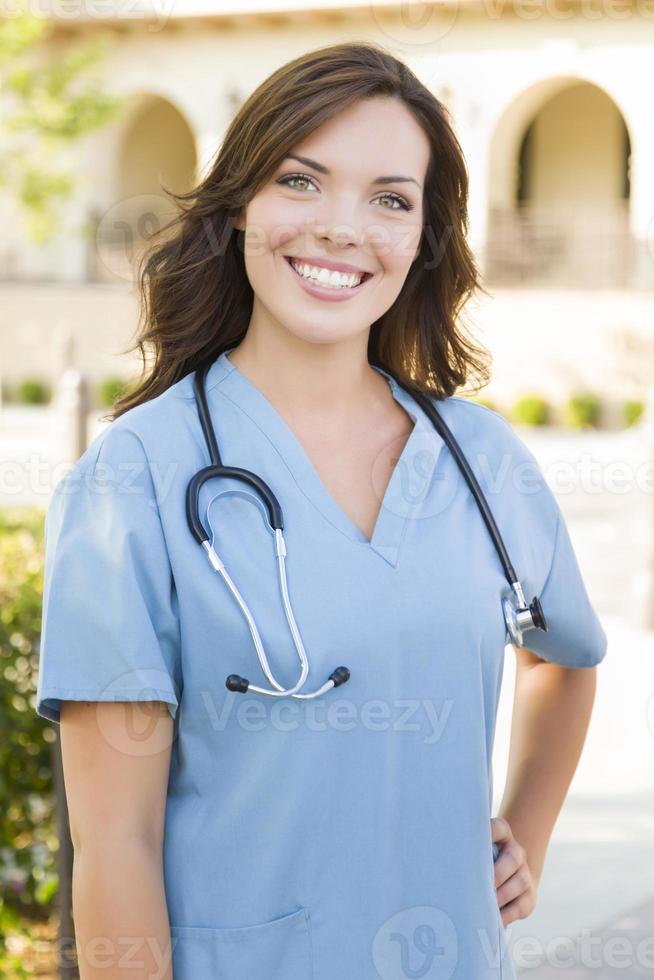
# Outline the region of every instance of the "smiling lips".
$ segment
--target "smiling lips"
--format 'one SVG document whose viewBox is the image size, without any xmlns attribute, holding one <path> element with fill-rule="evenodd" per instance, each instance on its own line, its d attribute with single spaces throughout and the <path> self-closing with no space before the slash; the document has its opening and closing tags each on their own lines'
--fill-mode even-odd
<svg viewBox="0 0 654 980">
<path fill-rule="evenodd" d="M 320 261 L 313 260 L 299 256 L 284 256 L 288 261 L 297 265 L 305 265 L 311 267 L 333 271 L 341 272 L 347 275 L 355 274 L 361 278 L 369 277 L 373 274 L 366 271 L 345 263 L 325 259 Z"/>
<path fill-rule="evenodd" d="M 283 256 L 290 271 L 301 288 L 315 298 L 327 301 L 343 301 L 357 295 L 369 279 L 373 278 L 373 274 L 364 272 L 359 280 L 359 273 L 344 273 L 337 270 L 328 270 L 326 266 L 316 266 L 311 263 L 304 264 L 290 256 Z M 310 268 L 319 270 L 319 277 L 303 274 L 300 268 L 305 271 Z M 296 262 L 301 267 L 296 269 Z"/>
<path fill-rule="evenodd" d="M 371 278 L 372 274 L 352 267 L 345 266 L 341 263 L 319 264 L 289 256 L 284 256 L 289 265 L 304 282 L 317 284 L 324 288 L 349 291 L 358 288 L 366 279 Z M 340 265 L 341 269 L 331 268 L 331 265 Z"/>
</svg>

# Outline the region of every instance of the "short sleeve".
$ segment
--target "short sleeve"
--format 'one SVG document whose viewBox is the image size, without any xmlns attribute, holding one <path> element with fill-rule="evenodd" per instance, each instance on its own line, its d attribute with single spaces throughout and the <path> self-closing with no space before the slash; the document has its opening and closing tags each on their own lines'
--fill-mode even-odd
<svg viewBox="0 0 654 980">
<path fill-rule="evenodd" d="M 115 421 L 96 440 L 55 488 L 46 514 L 44 579 L 36 706 L 36 713 L 59 724 L 62 700 L 114 701 L 139 701 L 162 700 L 175 720 L 181 683 L 179 618 L 176 591 L 147 455 L 139 435 Z"/>
<path fill-rule="evenodd" d="M 521 646 L 533 652 L 541 659 L 567 667 L 593 667 L 604 659 L 607 649 L 607 637 L 589 596 L 565 519 L 558 501 L 535 455 L 501 414 L 484 406 L 475 406 L 475 432 L 479 450 L 486 458 L 490 444 L 496 453 L 493 481 L 482 471 L 482 477 L 492 510 L 501 514 L 500 522 L 503 536 L 528 603 L 536 596 L 540 599 L 548 630 L 530 629 L 524 633 Z M 506 643 L 511 640 L 507 628 Z M 493 420 L 492 425 L 479 424 Z"/>
<path fill-rule="evenodd" d="M 607 637 L 589 597 L 564 517 L 550 490 L 546 489 L 546 493 L 553 499 L 557 517 L 554 534 L 553 551 L 550 567 L 539 596 L 548 628 L 547 632 L 536 629 L 529 630 L 523 637 L 523 646 L 547 661 L 570 667 L 593 667 L 605 658 L 607 646 Z M 533 597 L 525 595 L 527 602 Z"/>
</svg>

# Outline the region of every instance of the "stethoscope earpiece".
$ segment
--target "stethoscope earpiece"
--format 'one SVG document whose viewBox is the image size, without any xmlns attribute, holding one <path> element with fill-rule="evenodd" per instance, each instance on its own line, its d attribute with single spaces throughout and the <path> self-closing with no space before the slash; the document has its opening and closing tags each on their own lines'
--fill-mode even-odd
<svg viewBox="0 0 654 980">
<path fill-rule="evenodd" d="M 231 691 L 243 693 L 247 692 L 249 685 L 249 681 L 237 674 L 231 674 L 226 679 L 226 687 Z"/>
<path fill-rule="evenodd" d="M 336 668 L 330 676 L 330 678 L 333 682 L 333 686 L 337 687 L 346 682 L 350 676 L 350 672 L 348 668 L 344 666 Z"/>
<path fill-rule="evenodd" d="M 249 681 L 237 674 L 231 674 L 226 679 L 226 687 L 231 691 L 241 693 L 246 693 L 250 688 Z M 350 677 L 350 670 L 344 666 L 340 666 L 333 671 L 329 678 L 333 687 L 337 687 L 346 682 Z"/>
</svg>

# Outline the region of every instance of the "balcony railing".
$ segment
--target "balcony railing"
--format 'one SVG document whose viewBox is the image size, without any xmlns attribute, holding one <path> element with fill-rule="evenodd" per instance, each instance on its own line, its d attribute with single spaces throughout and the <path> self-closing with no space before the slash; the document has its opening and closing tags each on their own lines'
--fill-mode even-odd
<svg viewBox="0 0 654 980">
<path fill-rule="evenodd" d="M 489 284 L 507 287 L 605 289 L 654 289 L 654 241 L 637 241 L 630 230 L 627 204 L 610 209 L 596 209 L 589 211 L 571 208 L 566 211 L 528 207 L 508 209 L 495 208 L 490 211 L 484 262 L 486 280 Z"/>
</svg>

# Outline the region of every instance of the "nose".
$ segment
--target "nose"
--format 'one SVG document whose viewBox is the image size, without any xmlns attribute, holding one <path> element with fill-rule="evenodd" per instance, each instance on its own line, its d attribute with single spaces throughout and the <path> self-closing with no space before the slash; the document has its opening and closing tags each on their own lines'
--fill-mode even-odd
<svg viewBox="0 0 654 980">
<path fill-rule="evenodd" d="M 366 224 L 370 222 L 370 214 L 365 212 L 356 193 L 349 188 L 340 192 L 334 191 L 313 202 L 311 210 L 306 215 L 322 243 L 328 240 L 341 247 L 360 244 L 364 240 L 366 233 Z"/>
<path fill-rule="evenodd" d="M 361 246 L 365 240 L 366 233 L 365 228 L 356 224 L 351 217 L 344 219 L 338 215 L 332 213 L 328 216 L 316 215 L 310 223 L 314 238 L 324 246 L 328 243 L 337 249 L 343 249 Z"/>
</svg>

